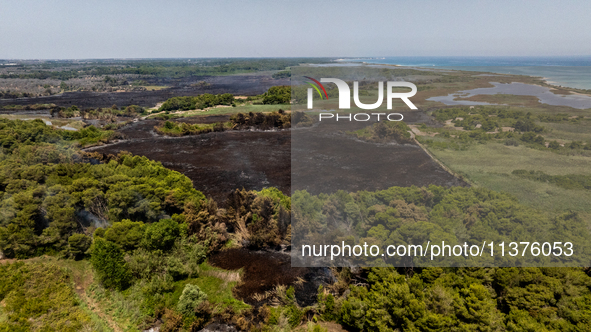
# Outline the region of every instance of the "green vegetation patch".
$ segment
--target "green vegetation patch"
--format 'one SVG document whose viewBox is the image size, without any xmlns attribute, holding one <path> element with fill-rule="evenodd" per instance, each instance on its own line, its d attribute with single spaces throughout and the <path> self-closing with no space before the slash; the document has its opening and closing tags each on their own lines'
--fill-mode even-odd
<svg viewBox="0 0 591 332">
<path fill-rule="evenodd" d="M 221 122 L 209 124 L 190 124 L 183 122 L 177 122 L 167 121 L 161 126 L 154 127 L 159 134 L 170 136 L 175 136 L 196 135 L 213 132 L 220 132 L 228 130 L 255 129 L 263 130 L 278 129 L 286 129 L 291 127 L 291 117 L 289 113 L 286 113 L 282 110 L 266 113 L 268 114 L 250 112 L 246 114 L 242 113 L 237 113 L 231 116 L 230 121 L 226 122 Z"/>
<path fill-rule="evenodd" d="M 514 170 L 512 174 L 520 177 L 532 180 L 541 182 L 550 183 L 565 189 L 582 189 L 591 190 L 591 175 L 579 175 L 575 174 L 561 175 L 554 175 L 556 176 L 549 175 L 541 171 Z"/>
<path fill-rule="evenodd" d="M 166 121 L 163 125 L 155 128 L 158 133 L 162 135 L 173 136 L 198 135 L 211 132 L 221 132 L 230 129 L 232 129 L 233 125 L 231 122 L 222 123 L 222 122 L 210 124 L 190 124 L 182 122 L 181 123 L 169 121 Z"/>
<path fill-rule="evenodd" d="M 582 257 L 591 250 L 588 244 L 589 231 L 584 219 L 575 212 L 567 212 L 550 217 L 542 211 L 520 204 L 516 198 L 509 194 L 496 192 L 484 188 L 442 187 L 434 186 L 419 188 L 414 187 L 395 187 L 373 192 L 362 191 L 353 193 L 338 191 L 331 195 L 324 194 L 313 196 L 304 191 L 296 191 L 292 197 L 293 218 L 291 235 L 294 246 L 323 243 L 372 244 L 383 248 L 392 244 L 426 245 L 428 241 L 435 242 L 444 241 L 452 245 L 464 243 L 481 244 L 483 240 L 496 243 L 518 241 L 551 241 L 572 242 L 582 256 L 565 257 L 559 260 L 551 258 L 530 256 L 528 252 L 519 263 L 525 266 L 552 265 L 584 265 L 589 257 Z M 477 258 L 443 257 L 436 261 L 426 257 L 413 257 L 413 266 L 501 266 L 511 264 L 506 257 L 485 255 Z M 381 257 L 346 257 L 355 265 L 403 266 L 408 262 L 402 257 L 390 257 L 384 261 Z"/>
<path fill-rule="evenodd" d="M 270 104 L 274 105 L 277 104 L 289 104 L 291 99 L 291 86 L 275 86 L 270 88 L 269 88 L 267 92 L 263 94 L 263 98 L 262 103 L 265 104 Z"/>
<path fill-rule="evenodd" d="M 338 299 L 335 307 L 340 309 L 335 311 L 344 325 L 357 330 L 369 331 L 582 331 L 587 329 L 591 315 L 591 293 L 589 289 L 590 279 L 583 269 L 553 268 L 424 268 L 415 273 L 406 274 L 385 268 L 373 268 L 368 271 L 368 286 L 349 286 L 350 294 L 345 298 Z"/>
<path fill-rule="evenodd" d="M 166 169 L 159 163 L 151 161 L 144 157 L 134 156 L 124 154 L 103 164 L 69 163 L 58 155 L 47 164 L 40 163 L 35 155 L 44 152 L 35 150 L 33 156 L 25 156 L 27 161 L 10 158 L 0 162 L 0 173 L 1 185 L 4 190 L 0 199 L 0 204 L 3 212 L 0 216 L 0 248 L 7 257 L 26 257 L 43 253 L 59 252 L 65 255 L 77 255 L 80 250 L 71 247 L 68 241 L 69 236 L 80 228 L 80 222 L 89 219 L 94 224 L 104 225 L 125 219 L 140 220 L 148 222 L 160 220 L 181 210 L 185 202 L 205 200 L 203 194 L 193 188 L 191 181 L 180 173 Z M 36 220 L 43 220 L 47 226 L 41 228 Z"/>
<path fill-rule="evenodd" d="M 231 307 L 237 312 L 241 310 L 250 308 L 250 305 L 234 298 L 232 290 L 240 281 L 241 273 L 240 271 L 229 271 L 211 266 L 211 265 L 204 261 L 200 266 L 199 278 L 193 280 L 193 282 L 201 288 L 208 296 L 208 300 L 214 307 L 214 312 L 221 311 L 227 307 Z"/>
<path fill-rule="evenodd" d="M 219 105 L 232 105 L 234 102 L 234 95 L 227 93 L 217 95 L 205 94 L 193 97 L 174 97 L 169 99 L 162 104 L 158 110 L 159 112 L 182 111 L 186 110 L 203 109 Z"/>
<path fill-rule="evenodd" d="M 550 151 L 564 155 L 577 155 L 591 156 L 591 142 L 588 134 L 590 122 L 584 117 L 580 115 L 570 115 L 566 113 L 548 113 L 542 109 L 528 108 L 527 111 L 510 107 L 503 108 L 499 107 L 482 106 L 471 108 L 465 107 L 441 109 L 431 112 L 435 119 L 445 124 L 445 126 L 436 128 L 423 125 L 421 131 L 437 135 L 428 137 L 421 136 L 417 137 L 420 142 L 433 149 L 442 149 L 465 150 L 472 144 L 486 144 L 490 142 L 502 142 L 508 146 L 515 146 L 524 145 L 533 149 Z"/>
<path fill-rule="evenodd" d="M 135 105 L 131 105 L 121 109 L 115 105 L 109 108 L 81 109 L 74 105 L 67 108 L 63 107 L 55 107 L 50 110 L 53 117 L 62 118 L 80 117 L 87 120 L 91 119 L 110 120 L 116 120 L 116 116 L 135 117 L 148 114 L 146 108 Z"/>
<path fill-rule="evenodd" d="M 91 319 L 84 311 L 72 287 L 72 282 L 67 271 L 54 264 L 45 264 L 40 262 L 30 263 L 17 262 L 10 264 L 0 264 L 0 300 L 3 304 L 0 308 L 0 331 L 47 331 L 51 330 L 66 331 L 78 331 L 91 328 Z"/>
<path fill-rule="evenodd" d="M 60 144 L 64 145 L 70 142 L 76 141 L 82 146 L 100 142 L 105 142 L 112 136 L 113 132 L 109 131 L 104 131 L 92 126 L 76 131 L 71 131 L 59 129 L 55 129 L 51 126 L 45 124 L 44 120 L 38 119 L 30 121 L 0 119 L 0 145 L 4 153 L 12 153 L 18 147 L 53 144 Z"/>
</svg>

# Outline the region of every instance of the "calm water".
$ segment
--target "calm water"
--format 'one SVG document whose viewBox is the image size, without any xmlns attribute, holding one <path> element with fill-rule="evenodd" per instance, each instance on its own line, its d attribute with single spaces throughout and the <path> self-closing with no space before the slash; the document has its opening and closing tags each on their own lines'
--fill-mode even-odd
<svg viewBox="0 0 591 332">
<path fill-rule="evenodd" d="M 575 57 L 397 57 L 346 59 L 345 61 L 361 62 L 381 64 L 395 64 L 416 67 L 429 67 L 508 74 L 514 74 L 543 77 L 551 84 L 584 89 L 591 89 L 591 56 L 579 56 Z"/>
<path fill-rule="evenodd" d="M 558 106 L 567 106 L 579 109 L 584 109 L 591 108 L 591 97 L 584 95 L 558 95 L 551 92 L 550 89 L 545 87 L 520 83 L 514 83 L 506 84 L 491 82 L 495 86 L 491 88 L 480 88 L 461 91 L 444 96 L 430 97 L 429 100 L 441 102 L 447 105 L 489 105 L 489 103 L 460 100 L 453 100 L 458 97 L 467 98 L 476 95 L 508 94 L 515 95 L 527 95 L 537 97 L 541 103 Z"/>
</svg>

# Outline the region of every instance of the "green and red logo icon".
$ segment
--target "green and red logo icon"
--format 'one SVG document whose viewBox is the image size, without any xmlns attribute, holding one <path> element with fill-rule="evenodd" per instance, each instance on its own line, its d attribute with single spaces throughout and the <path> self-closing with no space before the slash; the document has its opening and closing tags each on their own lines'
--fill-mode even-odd
<svg viewBox="0 0 591 332">
<path fill-rule="evenodd" d="M 317 80 L 313 78 L 307 76 L 303 76 L 306 78 L 312 81 L 317 84 L 317 86 L 309 82 L 306 83 L 308 84 L 314 88 L 318 93 L 321 99 L 325 99 L 324 98 L 325 95 L 325 97 L 328 101 L 328 96 L 326 91 L 322 84 Z M 322 94 L 319 88 L 317 87 L 319 86 L 322 90 L 324 92 L 324 97 Z"/>
</svg>

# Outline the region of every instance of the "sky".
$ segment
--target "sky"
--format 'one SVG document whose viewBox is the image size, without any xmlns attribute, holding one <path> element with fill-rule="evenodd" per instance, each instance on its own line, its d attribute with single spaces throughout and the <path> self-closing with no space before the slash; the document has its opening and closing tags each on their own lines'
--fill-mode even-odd
<svg viewBox="0 0 591 332">
<path fill-rule="evenodd" d="M 221 0 L 199 1 L 178 0 L 158 1 L 153 0 L 97 1 L 62 0 L 0 0 L 0 59 L 165 58 L 234 57 L 315 57 L 421 56 L 535 56 L 591 55 L 591 1 L 555 1 L 501 0 L 493 1 L 369 0 L 363 1 L 297 0 Z"/>
</svg>

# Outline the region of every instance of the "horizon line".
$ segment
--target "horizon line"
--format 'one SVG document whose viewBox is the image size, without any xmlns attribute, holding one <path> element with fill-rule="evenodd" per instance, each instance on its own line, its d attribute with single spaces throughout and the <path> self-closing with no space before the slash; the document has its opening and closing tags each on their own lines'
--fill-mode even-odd
<svg viewBox="0 0 591 332">
<path fill-rule="evenodd" d="M 414 58 L 428 57 L 451 58 L 457 57 L 468 58 L 506 58 L 510 57 L 515 58 L 564 58 L 587 57 L 591 58 L 591 54 L 585 55 L 410 55 L 356 56 L 270 56 L 266 57 L 232 56 L 206 57 L 148 57 L 144 58 L 140 57 L 120 57 L 76 58 L 0 58 L 0 61 L 73 61 L 106 60 L 184 60 L 221 59 L 308 59 L 341 59 L 345 60 L 352 59 L 370 59 L 416 57 Z"/>
</svg>

